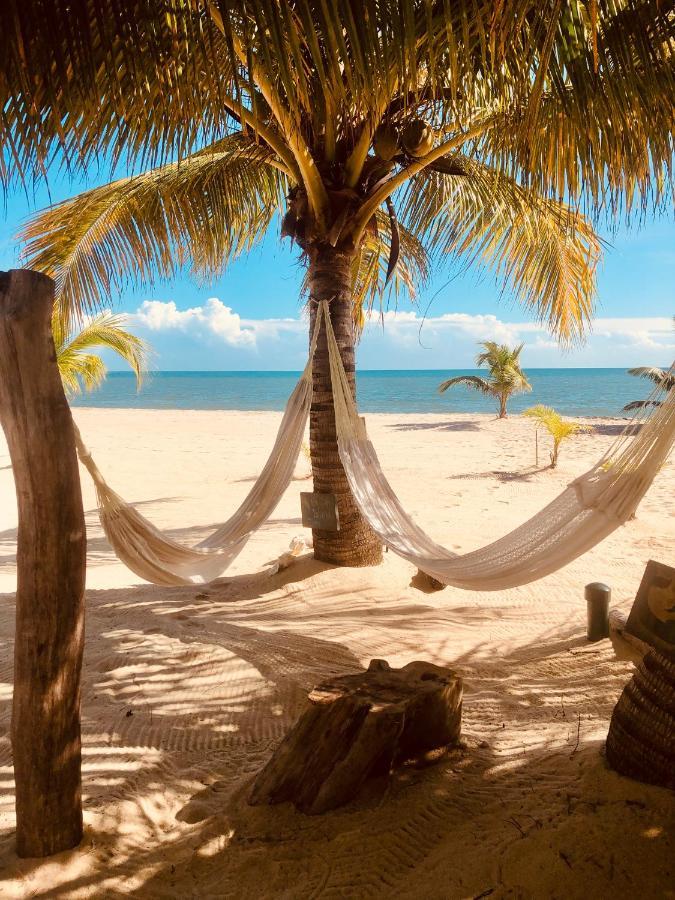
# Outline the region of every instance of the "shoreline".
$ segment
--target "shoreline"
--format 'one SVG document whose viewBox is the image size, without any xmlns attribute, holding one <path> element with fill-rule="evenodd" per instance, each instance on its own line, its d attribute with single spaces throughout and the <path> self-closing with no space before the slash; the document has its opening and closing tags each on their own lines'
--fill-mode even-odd
<svg viewBox="0 0 675 900">
<path fill-rule="evenodd" d="M 233 413 L 247 415 L 260 413 L 279 415 L 283 414 L 283 409 L 268 409 L 252 408 L 248 409 L 227 407 L 219 408 L 187 407 L 161 407 L 80 405 L 71 400 L 71 409 L 78 412 L 91 411 L 126 413 L 162 414 L 187 413 L 214 414 Z M 401 412 L 361 411 L 362 416 L 388 416 L 392 417 L 409 416 L 423 416 L 440 419 L 467 416 L 489 420 L 494 419 L 499 421 L 499 417 L 495 414 L 481 411 L 468 411 L 452 410 L 447 413 L 432 412 L 423 410 Z M 566 419 L 586 419 L 590 421 L 626 423 L 630 423 L 635 416 L 587 415 L 579 414 L 571 415 L 560 413 Z M 506 419 L 526 418 L 521 411 L 508 412 Z"/>
</svg>

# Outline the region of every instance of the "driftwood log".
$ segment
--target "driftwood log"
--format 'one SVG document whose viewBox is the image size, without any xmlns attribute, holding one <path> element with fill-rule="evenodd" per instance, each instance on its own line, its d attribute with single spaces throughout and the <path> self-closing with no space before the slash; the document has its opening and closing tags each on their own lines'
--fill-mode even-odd
<svg viewBox="0 0 675 900">
<path fill-rule="evenodd" d="M 309 694 L 309 706 L 256 778 L 249 799 L 250 804 L 293 802 L 298 809 L 309 814 L 320 814 L 352 800 L 368 777 L 389 773 L 394 765 L 423 758 L 432 752 L 456 744 L 461 731 L 462 679 L 452 671 L 426 662 L 413 662 L 400 669 L 392 669 L 384 660 L 372 660 L 367 671 L 332 679 L 321 684 Z"/>
<path fill-rule="evenodd" d="M 606 744 L 606 756 L 610 766 L 620 773 L 641 781 L 661 785 L 675 790 L 675 654 L 662 653 L 652 648 L 638 664 L 634 676 L 624 689 L 613 711 Z"/>
<path fill-rule="evenodd" d="M 54 289 L 52 279 L 26 269 L 0 273 L 0 421 L 6 436 L 14 474 L 18 508 L 16 625 L 14 652 L 14 689 L 11 731 L 16 792 L 17 852 L 22 857 L 44 857 L 77 845 L 82 836 L 80 709 L 80 679 L 84 632 L 85 527 L 72 420 L 57 367 L 51 329 Z"/>
</svg>

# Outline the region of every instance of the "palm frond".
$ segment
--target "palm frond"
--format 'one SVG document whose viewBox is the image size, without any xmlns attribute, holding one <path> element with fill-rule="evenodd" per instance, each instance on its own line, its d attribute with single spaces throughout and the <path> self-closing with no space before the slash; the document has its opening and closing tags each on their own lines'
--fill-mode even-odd
<svg viewBox="0 0 675 900">
<path fill-rule="evenodd" d="M 476 364 L 479 368 L 485 365 L 489 368 L 490 378 L 494 393 L 507 397 L 513 394 L 532 391 L 531 386 L 520 366 L 519 360 L 524 344 L 511 348 L 504 344 L 499 344 L 492 340 L 487 340 L 480 343 L 484 350 L 476 356 Z"/>
<path fill-rule="evenodd" d="M 485 136 L 483 151 L 498 168 L 521 180 L 541 194 L 557 197 L 574 196 L 596 215 L 603 211 L 615 216 L 623 205 L 628 215 L 634 208 L 672 208 L 673 192 L 672 166 L 675 69 L 673 62 L 675 27 L 672 4 L 651 0 L 621 0 L 611 3 L 585 2 L 561 4 L 553 44 L 538 96 L 532 95 L 526 104 L 512 103 L 502 124 Z"/>
<path fill-rule="evenodd" d="M 523 413 L 524 416 L 535 419 L 541 424 L 542 424 L 553 416 L 558 415 L 552 407 L 542 404 L 538 404 L 527 409 Z"/>
<path fill-rule="evenodd" d="M 27 180 L 45 175 L 51 160 L 58 155 L 69 170 L 84 169 L 107 151 L 113 167 L 122 157 L 145 168 L 187 155 L 202 144 L 225 136 L 234 123 L 223 102 L 223 93 L 232 85 L 236 62 L 201 4 L 171 2 L 159 6 L 151 0 L 127 0 L 111 3 L 100 0 L 36 0 L 30 3 L 10 0 L 2 4 L 0 27 L 4 39 L 0 76 L 0 178 L 6 184 L 18 176 Z"/>
<path fill-rule="evenodd" d="M 656 385 L 666 390 L 672 390 L 675 386 L 675 373 L 657 367 L 649 366 L 647 367 L 637 367 L 628 369 L 628 373 L 634 376 L 641 377 L 649 380 Z"/>
<path fill-rule="evenodd" d="M 107 370 L 105 364 L 98 354 L 91 352 L 95 349 L 106 349 L 115 353 L 128 364 L 136 376 L 137 384 L 140 385 L 149 360 L 149 347 L 147 342 L 132 333 L 125 327 L 129 317 L 122 314 L 103 313 L 90 320 L 79 330 L 65 328 L 63 312 L 56 304 L 52 324 L 57 363 L 66 392 L 72 395 L 80 392 L 82 388 L 89 391 L 98 387 L 105 378 Z"/>
<path fill-rule="evenodd" d="M 71 397 L 79 393 L 83 390 L 92 391 L 99 387 L 105 379 L 107 372 L 105 364 L 97 354 L 71 354 L 66 351 L 59 361 L 59 369 L 66 394 Z"/>
<path fill-rule="evenodd" d="M 623 411 L 635 411 L 640 409 L 655 408 L 662 406 L 662 401 L 650 400 L 640 400 L 638 401 L 631 401 L 622 408 Z"/>
<path fill-rule="evenodd" d="M 564 204 L 545 199 L 494 169 L 463 157 L 457 157 L 465 173 L 461 177 L 426 171 L 415 177 L 402 193 L 400 219 L 424 243 L 430 254 L 445 253 L 457 257 L 465 266 L 491 267 L 503 289 L 511 292 L 564 342 L 574 341 L 583 335 L 593 312 L 596 286 L 595 272 L 601 249 L 600 242 L 588 221 Z"/>
<path fill-rule="evenodd" d="M 427 0 L 240 0 L 173 0 L 159 5 L 153 0 L 36 0 L 30 3 L 8 0 L 2 6 L 3 53 L 0 62 L 0 177 L 43 175 L 57 148 L 71 168 L 84 166 L 106 149 L 113 159 L 146 166 L 189 154 L 202 142 L 224 137 L 235 121 L 253 129 L 261 141 L 292 149 L 308 191 L 323 179 L 323 164 L 349 158 L 349 184 L 355 184 L 370 140 L 379 122 L 422 116 L 441 134 L 462 135 L 479 111 L 508 110 L 508 117 L 475 145 L 480 157 L 544 194 L 557 197 L 586 195 L 593 210 L 665 202 L 672 188 L 675 16 L 664 0 L 579 0 L 573 3 L 514 0 L 458 2 Z"/>
<path fill-rule="evenodd" d="M 478 376 L 466 375 L 454 377 L 441 383 L 438 388 L 438 393 L 443 393 L 451 387 L 455 385 L 460 384 L 468 388 L 486 395 L 495 395 L 494 386 L 484 379 Z"/>
<path fill-rule="evenodd" d="M 537 405 L 524 411 L 523 415 L 536 420 L 538 424 L 544 427 L 558 443 L 559 442 L 575 434 L 590 431 L 592 427 L 587 424 L 573 421 L 564 420 L 560 414 L 551 407 L 543 405 Z"/>
<path fill-rule="evenodd" d="M 371 314 L 377 303 L 382 314 L 392 300 L 395 304 L 404 293 L 414 304 L 420 290 L 426 285 L 429 275 L 429 262 L 425 249 L 416 236 L 398 223 L 398 261 L 390 280 L 388 276 L 392 231 L 391 220 L 381 209 L 376 216 L 376 227 L 367 233 L 360 249 L 354 260 L 353 291 L 352 298 L 355 322 L 360 332 L 364 327 L 367 315 Z"/>
<path fill-rule="evenodd" d="M 667 370 L 652 366 L 629 368 L 628 373 L 634 376 L 644 378 L 650 381 L 665 392 L 675 390 L 675 372 L 673 369 Z M 646 399 L 646 400 L 633 401 L 627 404 L 623 407 L 623 411 L 634 411 L 639 409 L 652 408 L 656 408 L 662 405 L 662 401 Z"/>
<path fill-rule="evenodd" d="M 237 134 L 179 163 L 161 167 L 139 176 L 99 187 L 38 214 L 24 229 L 26 264 L 55 278 L 58 301 L 66 318 L 83 309 L 96 309 L 116 291 L 120 292 L 129 281 L 148 284 L 158 277 L 169 277 L 188 262 L 196 273 L 220 272 L 229 260 L 250 247 L 264 234 L 281 202 L 286 177 L 270 163 L 270 154 Z"/>
</svg>

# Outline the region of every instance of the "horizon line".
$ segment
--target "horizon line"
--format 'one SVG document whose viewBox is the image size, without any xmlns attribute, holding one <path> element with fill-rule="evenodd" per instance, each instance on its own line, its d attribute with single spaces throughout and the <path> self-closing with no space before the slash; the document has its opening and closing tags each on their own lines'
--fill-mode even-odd
<svg viewBox="0 0 675 900">
<path fill-rule="evenodd" d="M 151 369 L 142 371 L 144 375 L 222 374 L 231 374 L 235 375 L 248 374 L 299 374 L 303 369 L 296 369 Z M 415 372 L 447 372 L 486 371 L 478 367 L 463 367 L 403 368 L 357 368 L 356 374 L 362 373 Z M 628 373 L 629 366 L 523 366 L 523 371 L 531 372 L 544 371 L 620 371 Z M 123 375 L 135 378 L 135 374 L 127 369 L 108 368 L 107 375 Z M 654 367 L 669 369 L 671 364 L 666 363 Z"/>
</svg>

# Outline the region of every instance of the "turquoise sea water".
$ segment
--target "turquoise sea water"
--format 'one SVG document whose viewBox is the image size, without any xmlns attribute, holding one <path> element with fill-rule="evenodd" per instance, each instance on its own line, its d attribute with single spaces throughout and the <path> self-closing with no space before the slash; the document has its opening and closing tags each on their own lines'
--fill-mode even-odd
<svg viewBox="0 0 675 900">
<path fill-rule="evenodd" d="M 249 410 L 282 410 L 299 373 L 279 372 L 158 372 L 148 376 L 139 393 L 131 373 L 111 373 L 99 391 L 74 399 L 74 406 L 158 409 Z M 509 407 L 515 413 L 537 403 L 551 405 L 564 414 L 575 416 L 623 416 L 622 408 L 628 401 L 645 397 L 649 392 L 648 383 L 627 374 L 625 369 L 527 369 L 527 375 L 533 387 L 532 393 L 513 397 Z M 440 382 L 457 374 L 476 374 L 478 370 L 361 371 L 357 377 L 359 405 L 363 413 L 382 412 L 399 413 L 492 412 L 495 406 L 489 399 L 461 387 L 454 388 L 442 395 L 436 391 Z"/>
</svg>

